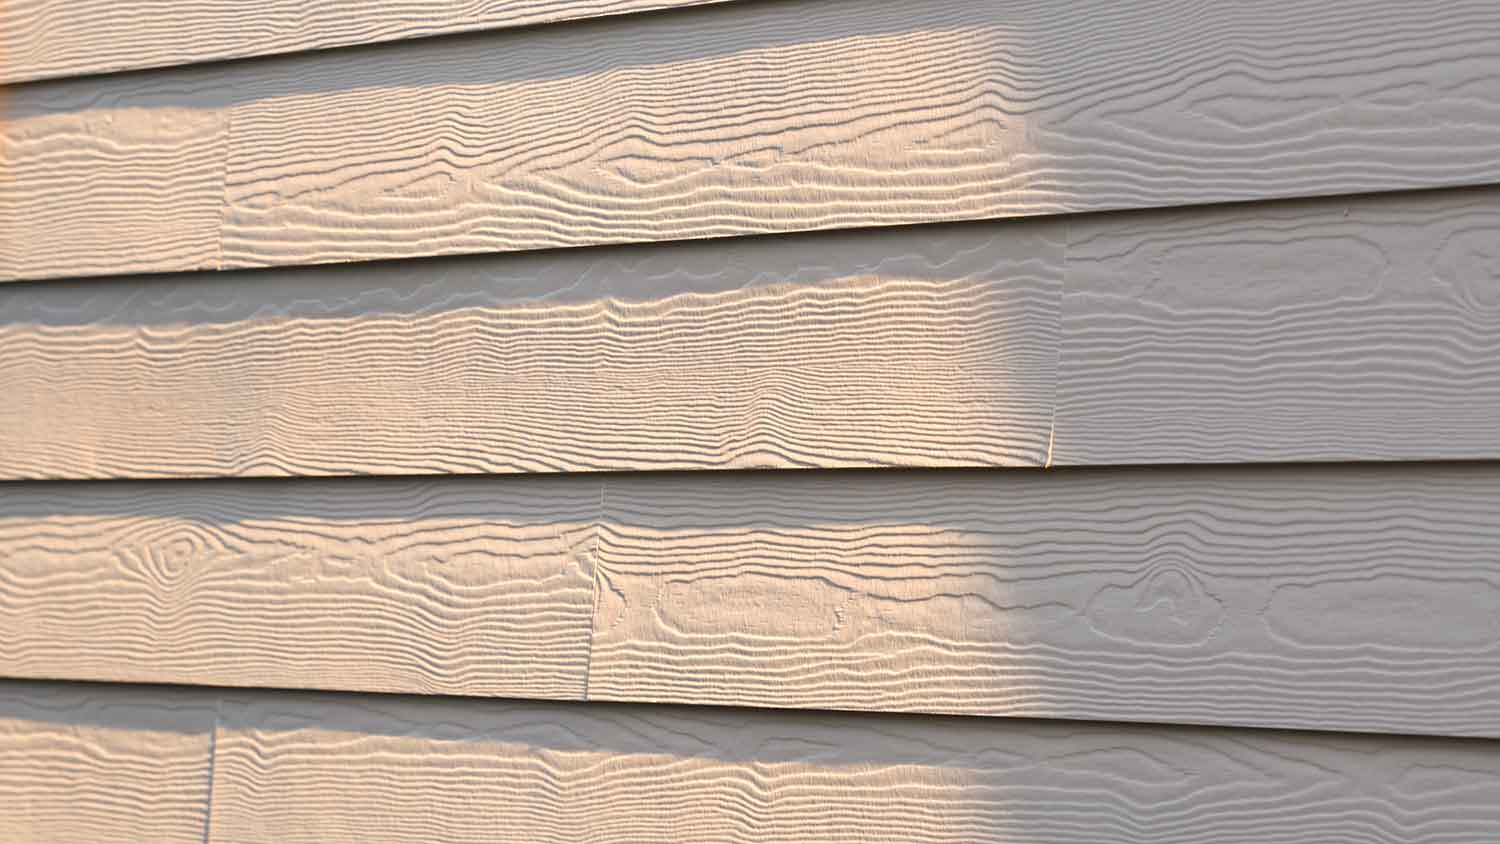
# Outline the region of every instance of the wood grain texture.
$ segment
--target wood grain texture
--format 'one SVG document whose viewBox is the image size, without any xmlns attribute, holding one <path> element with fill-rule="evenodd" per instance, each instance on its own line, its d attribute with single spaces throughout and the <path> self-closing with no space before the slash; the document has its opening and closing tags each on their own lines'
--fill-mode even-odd
<svg viewBox="0 0 1500 844">
<path fill-rule="evenodd" d="M 1166 463 L 1495 458 L 1500 448 L 1500 191 L 1487 189 L 1080 218 L 1070 228 L 1053 464 Z"/>
<path fill-rule="evenodd" d="M 1049 221 L 1012 222 L 374 264 L 328 268 L 139 278 L 117 284 L 78 282 L 0 287 L 0 478 L 27 478 L 391 474 L 772 467 L 1042 465 L 1053 415 L 1063 228 Z"/>
<path fill-rule="evenodd" d="M 10 0 L 0 7 L 0 84 L 372 43 L 483 29 L 502 28 L 722 2 L 727 0 L 382 0 L 373 3 L 365 0 L 270 0 L 250 5 L 228 0 Z"/>
<path fill-rule="evenodd" d="M 262 695 L 227 703 L 216 755 L 211 841 L 226 844 L 249 842 L 566 842 L 994 842 L 998 844 L 1260 844 L 1269 840 L 1401 844 L 1489 841 L 1500 827 L 1500 755 L 1489 742 L 1160 727 L 653 707 L 352 699 L 341 696 Z"/>
<path fill-rule="evenodd" d="M 0 672 L 33 677 L 1097 719 L 1500 737 L 1500 467 L 1484 464 L 1140 469 L 1136 470 L 702 473 L 445 479 L 26 484 L 0 485 Z"/>
<path fill-rule="evenodd" d="M 1487 464 L 1338 466 L 1052 471 L 719 474 L 608 479 L 597 563 L 600 578 L 588 693 L 590 699 L 926 712 L 1500 736 L 1500 469 Z"/>
<path fill-rule="evenodd" d="M 351 483 L 3 486 L 0 495 L 0 671 L 8 676 L 578 698 L 585 684 L 593 581 L 589 552 L 600 498 L 596 480 L 551 478 L 506 485 L 383 481 Z"/>
<path fill-rule="evenodd" d="M 0 251 L 0 277 L 77 275 L 112 253 L 123 269 L 178 270 L 202 267 L 182 242 L 221 242 L 221 266 L 285 265 L 881 225 L 1500 182 L 1500 7 L 1489 0 L 1288 0 L 1251 4 L 1230 0 L 1066 3 L 1037 0 L 822 0 L 723 4 L 680 14 L 646 15 L 174 70 L 21 87 L 19 115 L 4 126 L 7 159 L 25 156 L 0 198 L 0 211 L 31 202 L 56 248 Z M 78 174 L 103 172 L 118 129 L 101 117 L 128 108 L 130 122 L 183 111 L 230 126 L 222 176 L 178 162 L 155 164 L 153 186 L 188 206 L 201 191 L 222 197 L 222 217 L 184 222 L 165 241 L 127 236 L 139 226 L 157 225 L 159 209 L 133 205 L 144 179 L 97 183 L 91 203 L 46 207 L 38 198 L 58 192 L 32 158 L 65 154 L 33 149 L 30 140 L 58 121 L 89 128 L 56 137 Z M 183 153 L 191 159 L 225 143 L 216 132 Z M 7 212 L 3 239 L 15 241 L 16 215 Z"/>
<path fill-rule="evenodd" d="M 7 844 L 94 844 L 101 842 L 162 842 L 166 844 L 201 844 L 206 836 L 216 695 L 189 690 L 157 691 L 76 684 L 0 683 L 0 835 Z"/>
<path fill-rule="evenodd" d="M 154 268 L 207 269 L 219 267 L 219 232 L 228 141 L 228 112 L 210 70 L 180 72 L 170 80 L 136 76 L 0 89 L 0 281 L 29 276 L 102 275 L 147 271 Z"/>
<path fill-rule="evenodd" d="M 1067 465 L 1342 460 L 1490 459 L 1500 446 L 1500 188 L 1481 188 L 1024 221 L 1006 221 L 316 268 L 0 286 L 0 479 L 385 474 L 732 468 Z"/>
</svg>

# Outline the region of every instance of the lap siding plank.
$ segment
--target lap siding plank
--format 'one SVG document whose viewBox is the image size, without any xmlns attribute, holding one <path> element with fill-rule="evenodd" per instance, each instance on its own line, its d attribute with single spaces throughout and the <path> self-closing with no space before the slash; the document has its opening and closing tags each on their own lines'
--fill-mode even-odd
<svg viewBox="0 0 1500 844">
<path fill-rule="evenodd" d="M 584 691 L 594 581 L 590 556 L 599 502 L 597 480 L 553 477 L 506 485 L 372 480 L 283 484 L 98 485 L 0 486 L 0 671 L 9 676 L 578 699 Z"/>
<path fill-rule="evenodd" d="M 1500 189 L 1487 189 L 1241 206 L 1234 209 L 1165 211 L 1080 218 L 1070 224 L 1052 465 L 1354 460 L 1489 459 L 1500 457 Z"/>
<path fill-rule="evenodd" d="M 192 690 L 161 690 L 82 684 L 0 683 L 0 838 L 10 844 L 98 844 L 102 842 L 160 842 L 164 844 L 203 844 L 207 832 L 212 745 L 217 693 Z"/>
<path fill-rule="evenodd" d="M 723 474 L 608 480 L 597 561 L 600 583 L 590 664 L 589 699 L 1219 724 L 1500 737 L 1500 565 L 1500 469 L 1485 464 L 1055 471 Z"/>
<path fill-rule="evenodd" d="M 725 3 L 689 14 L 629 15 L 598 21 L 18 87 L 0 138 L 9 177 L 0 187 L 0 279 L 332 262 L 1001 217 L 1500 182 L 1500 7 L 1489 0 L 1276 0 L 1268 2 L 958 0 L 921 2 L 822 1 Z"/>
<path fill-rule="evenodd" d="M 1254 462 L 1492 459 L 1500 448 L 1500 187 L 1020 220 L 233 273 L 0 286 L 0 479 L 34 479 L 545 472 L 670 469 L 1037 466 Z"/>
<path fill-rule="evenodd" d="M 728 0 L 480 0 L 317 0 L 271 0 L 245 5 L 225 0 L 11 0 L 0 7 L 0 84 L 365 44 L 484 29 L 512 27 L 714 3 Z"/>
<path fill-rule="evenodd" d="M 35 677 L 843 709 L 1237 725 L 1500 738 L 1500 569 L 1500 469 L 1488 464 L 1390 464 L 1378 466 L 1197 467 L 1134 470 L 700 473 L 468 479 L 77 483 L 0 486 L 0 663 L 8 674 Z"/>
<path fill-rule="evenodd" d="M 123 283 L 62 282 L 0 286 L 0 478 L 75 478 L 553 472 L 770 467 L 1042 465 L 1053 411 L 1064 229 L 1047 220 L 874 232 L 858 232 L 230 274 L 140 278 Z"/>
<path fill-rule="evenodd" d="M 1500 756 L 1489 744 L 1403 737 L 1335 736 L 1264 731 L 656 707 L 351 698 L 333 695 L 259 694 L 227 700 L 214 769 L 212 841 L 338 844 L 342 842 L 578 842 L 704 841 L 727 842 L 991 842 L 998 844 L 1261 844 L 1267 841 L 1357 841 L 1369 844 L 1438 844 L 1489 841 L 1500 824 Z"/>
</svg>

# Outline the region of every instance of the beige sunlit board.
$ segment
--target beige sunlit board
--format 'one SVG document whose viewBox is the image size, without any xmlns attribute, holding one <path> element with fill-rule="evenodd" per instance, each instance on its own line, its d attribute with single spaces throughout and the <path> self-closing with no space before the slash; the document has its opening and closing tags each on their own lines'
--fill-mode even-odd
<svg viewBox="0 0 1500 844">
<path fill-rule="evenodd" d="M 57 485 L 0 487 L 0 664 L 9 676 L 563 698 L 583 696 L 595 579 L 591 561 L 601 494 L 597 480 L 550 477 L 506 485 L 385 481 L 175 486 Z"/>
<path fill-rule="evenodd" d="M 1482 183 L 1499 181 L 1500 6 L 1483 0 L 1336 0 L 1088 2 L 820 0 L 815 2 L 726 3 L 683 14 L 626 15 L 584 25 L 549 26 L 25 86 L 15 90 L 0 142 L 8 177 L 0 189 L 0 279 L 313 263 L 897 224 Z"/>
<path fill-rule="evenodd" d="M 160 842 L 164 844 L 199 844 L 206 840 L 212 767 L 210 759 L 218 696 L 195 690 L 155 690 L 83 684 L 0 683 L 0 839 L 12 844 L 97 844 L 101 842 Z"/>
<path fill-rule="evenodd" d="M 34 484 L 0 486 L 0 662 L 11 675 L 53 678 L 1074 718 L 1500 737 L 1500 580 L 1492 561 L 1500 539 L 1500 469 L 1486 464 L 1389 464 L 1378 466 L 1203 467 L 1142 470 L 692 473 L 544 477 Z"/>
<path fill-rule="evenodd" d="M 273 0 L 251 3 L 223 0 L 11 0 L 0 6 L 0 83 L 71 76 L 397 40 L 480 29 L 512 27 L 720 2 L 727 0 L 476 0 Z"/>
<path fill-rule="evenodd" d="M 976 842 L 1006 844 L 1254 844 L 1281 840 L 1381 844 L 1438 844 L 1488 841 L 1500 824 L 1500 757 L 1489 744 L 1430 739 L 1138 726 L 629 706 L 357 698 L 341 695 L 228 695 L 216 744 L 211 842 L 275 841 L 290 844 L 477 842 L 632 844 L 645 841 L 779 842 Z"/>
<path fill-rule="evenodd" d="M 1500 445 L 1500 188 L 1480 188 L 1080 216 L 309 268 L 0 286 L 0 477 L 15 479 L 904 466 L 1037 466 L 1059 465 L 1495 458 Z"/>
<path fill-rule="evenodd" d="M 1064 228 L 1049 221 L 1014 222 L 584 250 L 261 272 L 0 287 L 0 478 L 397 474 L 772 467 L 1043 465 L 1052 418 Z"/>
</svg>

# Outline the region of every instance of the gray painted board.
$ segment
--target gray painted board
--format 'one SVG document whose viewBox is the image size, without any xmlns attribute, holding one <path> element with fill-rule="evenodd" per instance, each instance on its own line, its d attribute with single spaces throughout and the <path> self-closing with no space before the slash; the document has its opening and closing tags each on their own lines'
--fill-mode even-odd
<svg viewBox="0 0 1500 844">
<path fill-rule="evenodd" d="M 1491 743 L 1403 737 L 1335 736 L 1264 731 L 630 706 L 500 703 L 263 694 L 228 702 L 215 756 L 213 842 L 277 841 L 283 844 L 358 842 L 699 842 L 994 842 L 998 844 L 1261 844 L 1270 841 L 1412 844 L 1490 841 L 1500 829 L 1500 754 Z"/>
<path fill-rule="evenodd" d="M 123 484 L 0 486 L 0 671 L 11 676 L 578 698 L 584 689 L 594 577 L 590 555 L 599 503 L 598 481 L 554 476 L 504 485 L 389 481 L 159 485 Z"/>
<path fill-rule="evenodd" d="M 848 232 L 302 269 L 0 286 L 0 478 L 35 478 L 396 474 L 776 467 L 1042 465 L 1052 422 L 1064 229 L 1045 220 L 869 232 Z"/>
<path fill-rule="evenodd" d="M 1271 461 L 1495 458 L 1500 455 L 1500 190 L 1487 189 L 1089 217 L 1072 221 L 1068 246 L 1057 415 L 1052 463 L 1062 465 Z"/>
<path fill-rule="evenodd" d="M 1487 464 L 1388 464 L 1376 466 L 1197 467 L 1125 470 L 703 473 L 446 479 L 15 484 L 0 487 L 0 666 L 25 676 L 394 691 L 1196 723 L 1500 737 L 1500 467 Z"/>
<path fill-rule="evenodd" d="M 596 564 L 600 579 L 588 690 L 591 699 L 864 709 L 1500 736 L 1500 468 L 1491 465 L 1392 465 L 1053 471 L 715 474 L 609 481 Z"/>
<path fill-rule="evenodd" d="M 101 842 L 159 842 L 163 844 L 200 844 L 206 840 L 211 769 L 210 761 L 216 702 L 214 694 L 180 689 L 171 691 L 78 684 L 0 683 L 0 839 L 10 844 L 97 844 Z"/>
<path fill-rule="evenodd" d="M 1500 6 L 1488 0 L 1339 0 L 1080 2 L 1025 0 L 822 0 L 722 4 L 683 14 L 627 15 L 593 23 L 520 29 L 233 63 L 21 86 L 13 92 L 0 143 L 10 177 L 0 185 L 0 277 L 11 278 L 314 263 L 853 227 L 1500 182 Z"/>
<path fill-rule="evenodd" d="M 723 0 L 373 0 L 264 0 L 251 4 L 225 0 L 12 0 L 0 6 L 0 83 L 120 71 L 396 40 L 481 29 L 521 26 L 727 1 Z"/>
</svg>

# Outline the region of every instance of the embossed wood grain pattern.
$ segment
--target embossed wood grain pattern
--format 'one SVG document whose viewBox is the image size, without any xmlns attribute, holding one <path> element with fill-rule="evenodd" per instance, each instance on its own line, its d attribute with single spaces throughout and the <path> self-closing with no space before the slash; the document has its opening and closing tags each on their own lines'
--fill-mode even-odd
<svg viewBox="0 0 1500 844">
<path fill-rule="evenodd" d="M 1500 448 L 1500 190 L 1488 189 L 1079 218 L 1070 227 L 1053 465 L 1452 458 L 1495 458 Z"/>
<path fill-rule="evenodd" d="M 541 697 L 1148 721 L 1500 737 L 1500 566 L 1500 469 L 1488 464 L 1388 464 L 1377 466 L 1150 468 L 1135 470 L 701 473 L 445 479 L 108 483 L 0 486 L 0 667 L 21 676 Z"/>
<path fill-rule="evenodd" d="M 520 26 L 720 2 L 725 0 L 414 0 L 317 0 L 277 0 L 248 4 L 227 0 L 10 0 L 0 8 L 0 83 L 108 72 L 398 40 L 465 31 Z"/>
<path fill-rule="evenodd" d="M 587 479 L 549 478 L 504 485 L 389 481 L 167 485 L 103 484 L 0 487 L 0 671 L 9 676 L 577 698 L 583 693 L 594 582 L 589 555 L 599 503 L 598 483 Z"/>
<path fill-rule="evenodd" d="M 219 99 L 212 71 L 181 71 L 169 81 L 147 76 L 36 85 L 0 90 L 0 279 L 141 272 L 155 268 L 204 269 L 219 267 L 219 239 L 229 115 Z"/>
<path fill-rule="evenodd" d="M 329 262 L 967 219 L 1495 182 L 1500 179 L 1500 7 L 1489 0 L 1277 0 L 1270 2 L 959 0 L 920 2 L 823 1 L 728 3 L 682 14 L 628 15 L 601 21 L 296 55 L 249 62 L 21 87 L 3 133 L 6 159 L 24 158 L 1 194 L 0 277 L 41 277 L 83 273 L 112 258 L 124 269 L 182 270 L 205 265 L 184 242 L 221 243 L 215 264 L 230 267 Z M 136 178 L 112 181 L 116 133 L 180 112 L 227 128 L 201 137 L 178 161 L 130 155 Z M 163 209 L 135 201 L 147 185 L 186 208 L 202 192 L 222 199 L 222 215 L 183 221 L 165 240 L 131 234 L 159 224 Z M 89 190 L 52 209 L 37 198 L 58 193 L 42 161 L 60 158 Z M 15 236 L 22 207 L 35 209 L 26 231 L 46 233 L 51 249 Z M 191 165 L 204 154 L 223 162 L 222 172 Z"/>
<path fill-rule="evenodd" d="M 0 287 L 0 478 L 36 478 L 538 472 L 620 469 L 918 465 L 1041 465 L 1045 459 L 1054 395 L 1063 229 L 1049 220 L 948 226 L 304 269 Z"/>
<path fill-rule="evenodd" d="M 215 760 L 212 842 L 492 842 L 995 842 L 999 844 L 1256 844 L 1267 841 L 1338 841 L 1401 844 L 1487 841 L 1500 826 L 1500 755 L 1490 744 L 1451 740 L 1022 721 L 627 706 L 354 699 L 343 696 L 261 695 L 227 703 Z"/>
<path fill-rule="evenodd" d="M 215 696 L 190 690 L 157 691 L 105 686 L 0 682 L 0 838 L 10 844 L 97 844 L 104 841 L 200 844 L 205 840 L 210 782 L 211 737 L 215 718 Z"/>
<path fill-rule="evenodd" d="M 609 480 L 598 550 L 599 593 L 588 692 L 591 699 L 884 710 L 1500 736 L 1500 471 L 1488 464 L 1228 468 L 1121 470 L 718 474 Z"/>
<path fill-rule="evenodd" d="M 0 287 L 0 478 L 80 478 L 576 471 L 606 469 L 1037 465 L 1051 465 L 1494 458 L 1500 448 L 1500 302 L 1500 188 L 1478 188 L 1025 221 L 1011 221 L 313 268 Z"/>
</svg>

